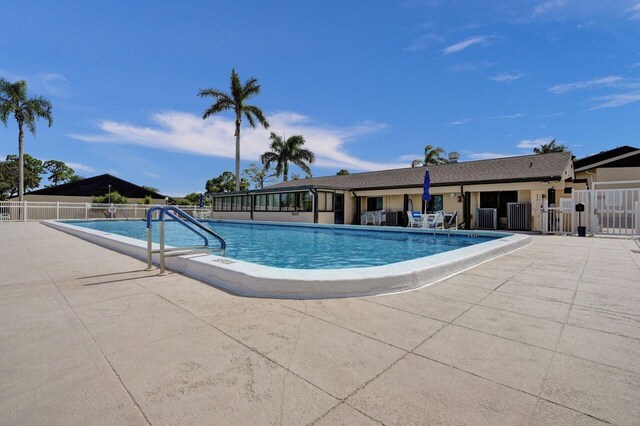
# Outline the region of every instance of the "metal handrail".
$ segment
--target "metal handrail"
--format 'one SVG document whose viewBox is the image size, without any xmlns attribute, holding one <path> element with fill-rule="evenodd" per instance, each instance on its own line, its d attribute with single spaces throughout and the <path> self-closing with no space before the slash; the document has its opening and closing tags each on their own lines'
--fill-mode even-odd
<svg viewBox="0 0 640 426">
<path fill-rule="evenodd" d="M 203 231 L 207 233 L 212 236 L 219 241 L 221 245 L 221 249 L 224 251 L 226 248 L 226 242 L 223 238 L 213 231 L 188 214 L 182 210 L 174 206 L 166 206 L 160 211 L 159 219 L 162 223 L 164 220 L 164 213 L 175 219 L 181 220 L 170 212 L 175 212 L 183 216 L 183 218 Z M 207 246 L 209 241 L 203 236 L 207 242 Z M 183 226 L 186 223 L 182 222 Z"/>
<path fill-rule="evenodd" d="M 209 253 L 212 249 L 209 245 L 209 240 L 204 233 L 211 235 L 220 242 L 220 249 L 223 257 L 225 255 L 226 247 L 226 242 L 223 238 L 182 210 L 174 206 L 154 206 L 148 209 L 146 217 L 147 237 L 147 270 L 152 270 L 152 254 L 156 253 L 160 253 L 160 268 L 161 274 L 165 274 L 165 257 L 169 256 L 182 255 L 190 253 L 201 252 Z M 165 248 L 164 228 L 165 220 L 165 215 L 170 218 L 176 221 L 203 239 L 204 244 L 200 246 L 177 247 L 168 249 Z M 152 227 L 153 225 L 152 216 L 155 211 L 160 211 L 158 216 L 160 240 L 158 250 L 152 250 Z"/>
</svg>

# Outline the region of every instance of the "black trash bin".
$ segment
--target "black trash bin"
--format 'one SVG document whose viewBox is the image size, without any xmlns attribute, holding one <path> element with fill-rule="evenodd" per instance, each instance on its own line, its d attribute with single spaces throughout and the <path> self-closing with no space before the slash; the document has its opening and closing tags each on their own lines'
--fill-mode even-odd
<svg viewBox="0 0 640 426">
<path fill-rule="evenodd" d="M 579 223 L 577 228 L 579 237 L 585 237 L 586 235 L 586 226 L 581 226 L 581 213 L 585 212 L 585 207 L 584 203 L 576 203 L 575 208 L 575 210 L 578 214 L 578 219 Z"/>
</svg>

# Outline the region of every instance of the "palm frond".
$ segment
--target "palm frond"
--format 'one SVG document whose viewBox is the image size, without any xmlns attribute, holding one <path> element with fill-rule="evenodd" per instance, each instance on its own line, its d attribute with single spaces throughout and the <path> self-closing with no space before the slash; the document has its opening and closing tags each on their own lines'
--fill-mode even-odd
<svg viewBox="0 0 640 426">
<path fill-rule="evenodd" d="M 218 113 L 232 109 L 232 103 L 227 102 L 227 100 L 219 100 L 209 107 L 203 114 L 203 119 L 207 119 L 209 117 Z"/>
<path fill-rule="evenodd" d="M 244 105 L 243 110 L 247 113 L 253 115 L 264 128 L 264 129 L 268 129 L 270 126 L 262 110 L 258 107 L 254 105 Z M 253 123 L 251 127 L 256 127 Z"/>
<path fill-rule="evenodd" d="M 256 127 L 256 123 L 254 118 L 249 112 L 245 110 L 244 114 L 251 127 L 254 128 Z"/>
</svg>

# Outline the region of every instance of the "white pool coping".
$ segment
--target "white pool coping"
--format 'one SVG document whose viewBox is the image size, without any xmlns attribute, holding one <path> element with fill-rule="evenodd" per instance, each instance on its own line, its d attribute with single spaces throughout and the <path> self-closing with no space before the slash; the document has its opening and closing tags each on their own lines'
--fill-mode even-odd
<svg viewBox="0 0 640 426">
<path fill-rule="evenodd" d="M 472 234 L 482 236 L 502 236 L 502 238 L 425 257 L 380 266 L 338 269 L 293 269 L 277 268 L 219 256 L 199 254 L 170 257 L 165 258 L 167 268 L 243 296 L 271 298 L 316 299 L 367 296 L 398 292 L 420 288 L 488 260 L 531 244 L 531 238 L 527 235 L 480 231 L 452 231 L 451 234 Z M 146 241 L 78 226 L 62 221 L 47 220 L 42 223 L 50 227 L 146 262 Z M 408 232 L 422 232 L 430 235 L 434 230 L 381 227 L 377 227 L 371 231 Z M 306 226 L 366 230 L 364 226 L 296 224 L 286 223 L 287 226 Z M 283 223 L 265 222 L 249 222 L 256 223 L 284 225 Z M 158 263 L 158 255 L 154 255 L 154 263 Z"/>
</svg>

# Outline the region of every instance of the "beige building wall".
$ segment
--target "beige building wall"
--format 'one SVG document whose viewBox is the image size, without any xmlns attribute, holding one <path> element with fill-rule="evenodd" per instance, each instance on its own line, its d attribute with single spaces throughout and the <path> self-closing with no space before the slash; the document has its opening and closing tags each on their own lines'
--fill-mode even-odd
<svg viewBox="0 0 640 426">
<path fill-rule="evenodd" d="M 212 218 L 222 220 L 251 220 L 251 212 L 241 212 L 219 211 L 214 211 L 212 214 Z"/>
</svg>

